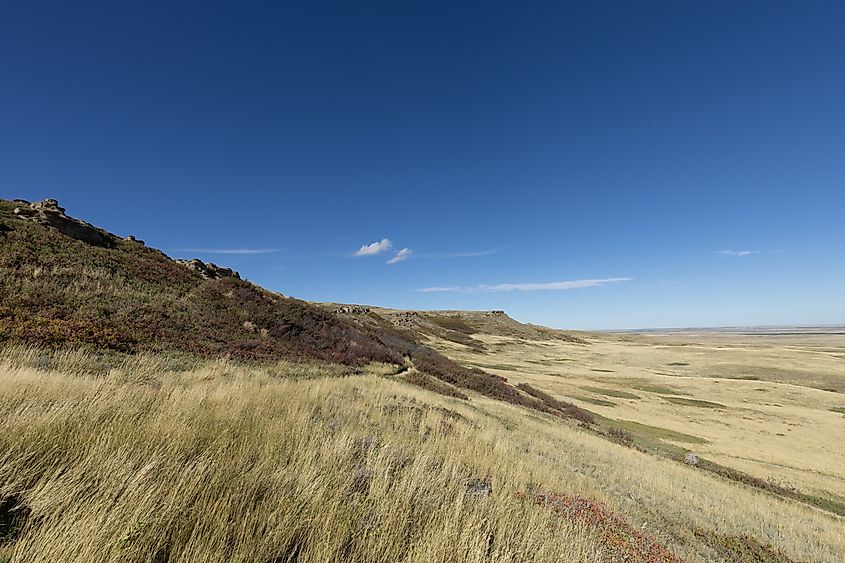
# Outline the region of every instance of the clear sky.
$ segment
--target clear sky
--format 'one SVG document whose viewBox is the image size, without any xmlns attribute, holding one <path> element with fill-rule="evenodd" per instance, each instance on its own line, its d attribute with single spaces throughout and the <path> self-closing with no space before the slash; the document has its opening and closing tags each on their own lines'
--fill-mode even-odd
<svg viewBox="0 0 845 563">
<path fill-rule="evenodd" d="M 845 3 L 838 1 L 764 1 L 396 2 L 213 2 L 43 2 L 29 0 L 0 6 L 0 197 L 58 198 L 69 212 L 122 235 L 134 234 L 175 257 L 195 257 L 229 266 L 263 286 L 301 298 L 412 308 L 504 309 L 520 320 L 571 328 L 596 328 L 845 323 Z"/>
</svg>

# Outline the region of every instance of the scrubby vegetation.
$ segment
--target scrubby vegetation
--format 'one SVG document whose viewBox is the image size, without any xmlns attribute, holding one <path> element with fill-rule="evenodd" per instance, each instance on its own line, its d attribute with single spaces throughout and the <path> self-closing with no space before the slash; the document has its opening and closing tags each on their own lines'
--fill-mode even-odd
<svg viewBox="0 0 845 563">
<path fill-rule="evenodd" d="M 720 535 L 712 531 L 696 530 L 696 536 L 702 539 L 715 549 L 720 557 L 727 561 L 741 561 L 745 563 L 789 563 L 793 561 L 779 550 L 769 545 L 763 544 L 753 537 L 748 535 L 736 536 Z"/>
<path fill-rule="evenodd" d="M 603 399 L 593 398 L 594 397 L 575 396 L 574 399 L 584 402 L 600 406 L 614 407 L 617 404 Z"/>
<path fill-rule="evenodd" d="M 525 383 L 521 383 L 516 387 L 531 396 L 541 401 L 549 409 L 553 412 L 557 412 L 587 424 L 592 423 L 593 419 L 591 414 L 573 404 L 558 400 L 550 395 Z"/>
<path fill-rule="evenodd" d="M 696 466 L 701 469 L 708 471 L 729 479 L 781 497 L 794 499 L 809 504 L 838 515 L 845 517 L 845 499 L 831 498 L 825 498 L 800 492 L 794 488 L 780 484 L 774 481 L 761 479 L 732 468 L 726 467 L 707 460 L 700 460 Z"/>
<path fill-rule="evenodd" d="M 538 504 L 548 508 L 559 514 L 597 529 L 603 542 L 614 547 L 620 554 L 622 561 L 646 561 L 650 563 L 680 563 L 681 559 L 672 551 L 663 546 L 649 534 L 635 528 L 621 515 L 613 513 L 599 503 L 579 496 L 562 494 L 552 494 L 536 491 L 523 495 Z"/>
</svg>

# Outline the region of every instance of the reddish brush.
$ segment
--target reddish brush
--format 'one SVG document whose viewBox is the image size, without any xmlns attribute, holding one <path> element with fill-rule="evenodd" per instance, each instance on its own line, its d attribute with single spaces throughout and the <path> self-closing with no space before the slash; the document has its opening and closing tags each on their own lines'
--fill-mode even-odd
<svg viewBox="0 0 845 563">
<path fill-rule="evenodd" d="M 551 494 L 540 492 L 518 492 L 516 497 L 528 499 L 574 521 L 597 530 L 605 547 L 621 560 L 628 562 L 659 563 L 678 563 L 682 561 L 673 551 L 662 545 L 651 535 L 635 528 L 621 515 L 609 510 L 602 504 L 583 497 L 561 494 Z"/>
<path fill-rule="evenodd" d="M 525 383 L 521 383 L 516 386 L 529 395 L 541 401 L 545 406 L 545 410 L 567 417 L 573 418 L 585 424 L 592 424 L 593 418 L 589 412 L 571 403 L 561 401 L 544 392 Z"/>
</svg>

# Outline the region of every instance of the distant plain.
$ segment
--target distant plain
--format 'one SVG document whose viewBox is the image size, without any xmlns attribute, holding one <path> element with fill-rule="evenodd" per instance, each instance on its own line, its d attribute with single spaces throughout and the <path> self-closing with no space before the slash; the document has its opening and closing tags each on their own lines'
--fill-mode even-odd
<svg viewBox="0 0 845 563">
<path fill-rule="evenodd" d="M 580 334 L 590 344 L 578 345 L 557 341 L 537 341 L 489 335 L 475 334 L 489 352 L 481 352 L 440 339 L 436 346 L 454 358 L 507 377 L 514 382 L 527 382 L 563 400 L 571 401 L 607 418 L 694 436 L 684 445 L 719 463 L 765 479 L 825 496 L 845 497 L 845 401 L 845 335 L 837 330 L 798 329 L 671 331 Z"/>
</svg>

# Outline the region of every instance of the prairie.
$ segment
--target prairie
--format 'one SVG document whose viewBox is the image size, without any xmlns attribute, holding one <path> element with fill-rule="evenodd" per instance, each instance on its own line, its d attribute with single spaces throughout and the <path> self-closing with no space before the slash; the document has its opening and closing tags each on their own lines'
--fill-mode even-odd
<svg viewBox="0 0 845 563">
<path fill-rule="evenodd" d="M 552 340 L 533 340 L 485 334 L 472 335 L 486 348 L 486 354 L 445 340 L 431 340 L 436 347 L 458 360 L 506 377 L 514 383 L 526 382 L 560 399 L 571 401 L 629 429 L 634 425 L 657 437 L 666 432 L 676 433 L 675 440 L 664 436 L 663 441 L 754 477 L 845 506 L 845 417 L 842 412 L 845 401 L 845 334 L 736 334 L 721 332 L 691 332 L 679 334 L 616 334 L 598 333 L 583 335 L 584 345 Z"/>
<path fill-rule="evenodd" d="M 5 529 L 0 531 L 0 560 L 35 561 L 587 561 L 838 560 L 845 551 L 845 522 L 842 517 L 807 503 L 780 497 L 664 457 L 616 443 L 578 423 L 469 392 L 469 400 L 440 395 L 407 383 L 389 366 L 374 364 L 361 368 L 283 362 L 258 367 L 215 360 L 176 370 L 155 356 L 132 357 L 104 373 L 90 367 L 97 359 L 78 352 L 50 356 L 38 349 L 6 348 L 0 366 L 0 497 L 7 499 Z M 714 411 L 665 403 L 661 394 L 637 389 L 638 400 L 613 398 L 615 408 L 584 403 L 597 412 L 666 428 L 669 438 L 692 432 L 708 441 L 694 445 L 704 456 L 730 450 L 733 425 L 721 433 Z M 622 389 L 622 380 L 641 386 L 642 376 L 608 374 L 614 381 L 601 380 L 587 367 L 570 382 L 545 368 L 538 374 L 510 374 L 516 384 L 521 378 L 561 397 L 584 394 L 583 383 Z M 835 480 L 835 464 L 813 458 L 806 480 L 821 489 Z M 822 410 L 823 395 L 817 396 L 817 421 L 842 424 L 842 415 Z M 688 378 L 687 397 L 702 394 L 711 380 Z M 738 391 L 725 391 L 706 397 L 738 408 Z M 542 359 L 564 350 L 534 343 Z M 814 408 L 792 405 L 789 411 L 810 417 Z M 567 354 L 583 354 L 589 346 L 567 344 Z M 789 386 L 810 398 L 825 392 Z M 705 420 L 691 428 L 682 422 L 700 415 Z M 786 402 L 775 383 L 769 392 Z M 523 360 L 512 354 L 506 361 L 517 365 Z M 731 385 L 761 385 L 757 382 L 736 381 Z M 786 451 L 768 453 L 775 460 Z"/>
</svg>

